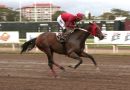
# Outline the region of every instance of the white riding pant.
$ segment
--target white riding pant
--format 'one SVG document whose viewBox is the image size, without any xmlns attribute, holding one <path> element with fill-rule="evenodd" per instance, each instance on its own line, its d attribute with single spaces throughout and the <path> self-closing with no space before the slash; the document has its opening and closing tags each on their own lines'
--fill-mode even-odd
<svg viewBox="0 0 130 90">
<path fill-rule="evenodd" d="M 65 24 L 65 23 L 61 17 L 61 16 L 62 15 L 58 16 L 57 21 L 62 28 L 62 29 L 66 29 Z"/>
</svg>

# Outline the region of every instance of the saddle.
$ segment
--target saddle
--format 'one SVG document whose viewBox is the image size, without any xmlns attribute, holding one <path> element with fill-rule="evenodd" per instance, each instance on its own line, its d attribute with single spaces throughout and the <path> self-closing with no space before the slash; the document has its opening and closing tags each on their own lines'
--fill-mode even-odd
<svg viewBox="0 0 130 90">
<path fill-rule="evenodd" d="M 56 35 L 57 40 L 60 41 L 60 40 L 62 36 L 62 32 L 57 32 Z"/>
<path fill-rule="evenodd" d="M 64 34 L 61 32 L 56 33 L 57 40 L 62 43 L 64 43 L 68 40 L 70 35 L 73 31 L 69 32 L 65 32 Z"/>
</svg>

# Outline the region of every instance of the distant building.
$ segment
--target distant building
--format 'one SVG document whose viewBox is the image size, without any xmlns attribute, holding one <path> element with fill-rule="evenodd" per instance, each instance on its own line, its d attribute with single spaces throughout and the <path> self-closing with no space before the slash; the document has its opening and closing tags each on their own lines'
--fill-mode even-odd
<svg viewBox="0 0 130 90">
<path fill-rule="evenodd" d="M 37 3 L 35 4 L 34 4 L 22 7 L 21 10 L 21 16 L 25 18 L 30 21 L 37 21 L 35 22 L 40 21 L 51 21 L 52 20 L 52 16 L 55 12 L 60 10 L 60 7 L 58 6 L 56 6 L 50 3 Z"/>
<path fill-rule="evenodd" d="M 0 8 L 7 8 L 4 4 L 0 4 Z"/>
<path fill-rule="evenodd" d="M 115 21 L 124 21 L 128 18 L 126 17 L 117 17 L 116 16 Z"/>
</svg>

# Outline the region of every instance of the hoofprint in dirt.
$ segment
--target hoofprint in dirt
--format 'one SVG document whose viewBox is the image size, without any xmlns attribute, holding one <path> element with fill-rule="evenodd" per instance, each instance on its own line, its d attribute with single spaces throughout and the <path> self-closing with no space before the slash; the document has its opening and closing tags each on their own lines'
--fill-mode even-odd
<svg viewBox="0 0 130 90">
<path fill-rule="evenodd" d="M 83 64 L 77 69 L 75 70 L 68 68 L 70 67 L 67 66 L 76 64 L 77 62 L 76 60 L 60 55 L 55 54 L 54 57 L 55 61 L 66 68 L 66 72 L 61 71 L 57 68 L 55 68 L 57 73 L 59 76 L 58 78 L 53 78 L 53 77 L 48 66 L 47 61 L 46 55 L 42 54 L 25 54 L 21 55 L 17 54 L 0 54 L 0 90 L 129 90 L 130 88 L 130 56 L 128 55 L 93 55 L 98 64 L 100 71 L 97 71 L 92 63 L 89 59 L 82 59 L 84 60 Z"/>
</svg>

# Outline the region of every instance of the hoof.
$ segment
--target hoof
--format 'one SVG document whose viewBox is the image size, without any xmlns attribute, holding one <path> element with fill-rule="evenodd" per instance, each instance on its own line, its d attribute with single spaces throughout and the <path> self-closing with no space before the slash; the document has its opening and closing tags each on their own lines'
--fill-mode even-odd
<svg viewBox="0 0 130 90">
<path fill-rule="evenodd" d="M 99 72 L 100 72 L 100 68 L 98 67 L 96 67 L 96 71 Z"/>
<path fill-rule="evenodd" d="M 67 67 L 72 68 L 74 69 L 74 67 L 70 65 Z"/>
<path fill-rule="evenodd" d="M 61 70 L 66 71 L 64 67 L 60 67 Z"/>
</svg>

